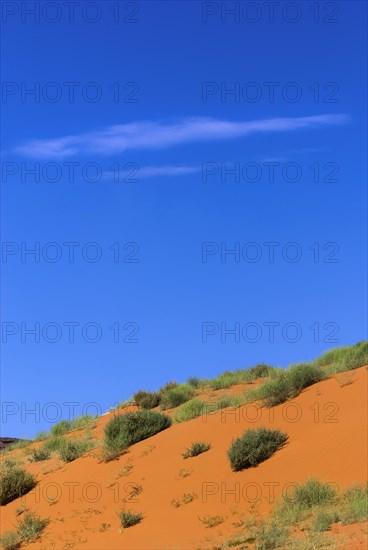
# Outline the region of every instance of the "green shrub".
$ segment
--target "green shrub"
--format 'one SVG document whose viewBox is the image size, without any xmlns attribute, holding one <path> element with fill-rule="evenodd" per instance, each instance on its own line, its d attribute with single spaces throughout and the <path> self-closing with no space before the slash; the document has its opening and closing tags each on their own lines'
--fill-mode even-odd
<svg viewBox="0 0 368 550">
<path fill-rule="evenodd" d="M 275 378 L 263 384 L 259 389 L 259 397 L 264 400 L 264 405 L 271 407 L 282 403 L 293 397 L 297 396 L 303 389 L 322 380 L 325 376 L 322 370 L 315 365 L 301 363 L 303 364 L 294 365 L 285 370 L 275 374 Z"/>
<path fill-rule="evenodd" d="M 71 462 L 83 456 L 87 450 L 91 448 L 90 442 L 83 440 L 65 440 L 61 446 L 58 450 L 58 454 L 59 458 L 65 462 Z"/>
<path fill-rule="evenodd" d="M 312 385 L 322 380 L 325 376 L 322 370 L 314 365 L 306 363 L 303 363 L 291 366 L 286 372 L 294 395 L 298 395 L 303 389 Z"/>
<path fill-rule="evenodd" d="M 177 407 L 184 403 L 188 401 L 194 396 L 195 392 L 194 388 L 188 384 L 181 384 L 161 392 L 161 401 L 160 405 L 163 410 Z"/>
<path fill-rule="evenodd" d="M 195 457 L 207 451 L 211 448 L 211 444 L 210 443 L 202 442 L 193 442 L 190 448 L 186 449 L 182 454 L 182 457 L 185 459 L 192 457 Z"/>
<path fill-rule="evenodd" d="M 50 437 L 46 442 L 45 441 L 44 448 L 51 451 L 51 452 L 58 451 L 63 445 L 65 441 L 65 438 L 61 436 L 53 436 L 55 437 Z"/>
<path fill-rule="evenodd" d="M 39 431 L 34 438 L 34 441 L 40 441 L 48 438 L 49 437 L 49 433 L 45 431 Z"/>
<path fill-rule="evenodd" d="M 178 383 L 174 381 L 169 381 L 171 382 L 168 382 L 163 386 L 160 388 L 159 393 L 161 394 L 167 391 L 177 387 L 179 385 Z"/>
<path fill-rule="evenodd" d="M 289 532 L 285 525 L 280 521 L 276 519 L 269 520 L 261 520 L 258 522 L 248 522 L 248 529 L 251 536 L 250 538 L 254 545 L 255 550 L 271 550 L 285 546 L 288 542 Z"/>
<path fill-rule="evenodd" d="M 118 411 L 120 409 L 121 409 L 132 406 L 136 404 L 134 398 L 132 397 L 122 402 L 119 402 L 117 406 Z"/>
<path fill-rule="evenodd" d="M 192 376 L 188 378 L 187 383 L 191 386 L 196 389 L 200 387 L 202 385 L 202 381 L 200 378 Z"/>
<path fill-rule="evenodd" d="M 330 504 L 335 501 L 337 494 L 336 489 L 330 484 L 312 478 L 300 485 L 295 486 L 291 494 L 287 499 L 289 501 L 294 505 L 309 509 L 315 506 Z"/>
<path fill-rule="evenodd" d="M 121 510 L 119 514 L 121 525 L 123 528 L 127 528 L 135 525 L 141 522 L 144 516 L 140 513 L 136 513 L 128 510 Z"/>
<path fill-rule="evenodd" d="M 20 547 L 21 541 L 18 534 L 16 532 L 10 531 L 6 531 L 0 538 L 0 545 L 2 546 L 3 550 L 16 550 Z"/>
<path fill-rule="evenodd" d="M 313 364 L 317 366 L 329 366 L 327 372 L 331 374 L 347 370 L 355 369 L 368 364 L 368 341 L 361 341 L 352 346 L 339 347 L 328 351 L 314 361 Z"/>
<path fill-rule="evenodd" d="M 5 463 L 4 461 L 0 473 L 0 505 L 4 505 L 25 494 L 35 487 L 36 481 L 33 475 L 32 475 L 22 468 L 17 466 L 12 463 Z"/>
<path fill-rule="evenodd" d="M 158 392 L 149 392 L 141 390 L 135 393 L 133 397 L 136 405 L 144 409 L 151 409 L 156 407 L 160 404 L 161 396 Z"/>
<path fill-rule="evenodd" d="M 314 531 L 321 532 L 326 531 L 330 528 L 332 524 L 338 521 L 338 517 L 335 512 L 323 509 L 319 509 L 313 521 L 312 528 Z"/>
<path fill-rule="evenodd" d="M 72 423 L 69 421 L 65 420 L 61 420 L 61 421 L 54 425 L 51 429 L 51 434 L 54 436 L 60 436 L 65 434 L 70 431 L 72 427 Z"/>
<path fill-rule="evenodd" d="M 225 389 L 234 385 L 246 382 L 250 379 L 249 371 L 245 370 L 239 370 L 235 371 L 226 371 L 216 378 L 210 380 L 209 384 L 212 389 L 217 390 L 221 389 Z"/>
<path fill-rule="evenodd" d="M 266 364 L 262 363 L 257 365 L 256 366 L 249 369 L 249 372 L 252 378 L 256 379 L 265 377 L 269 376 L 274 369 L 275 368 Z"/>
<path fill-rule="evenodd" d="M 49 519 L 41 519 L 37 514 L 30 512 L 24 513 L 23 520 L 19 521 L 18 528 L 18 533 L 22 540 L 26 542 L 32 542 L 36 541 L 40 534 L 42 532 L 49 522 Z"/>
<path fill-rule="evenodd" d="M 50 458 L 51 454 L 51 450 L 45 447 L 41 447 L 37 449 L 33 449 L 31 453 L 30 460 L 33 462 L 37 462 L 46 460 Z"/>
<path fill-rule="evenodd" d="M 129 446 L 142 440 L 148 438 L 165 429 L 171 425 L 171 419 L 167 416 L 157 412 L 148 410 L 142 410 L 135 412 L 129 412 L 112 418 L 105 427 L 105 436 L 104 440 L 106 449 L 116 453 L 121 452 Z"/>
<path fill-rule="evenodd" d="M 281 432 L 277 430 L 273 430 L 264 428 L 260 428 L 255 430 L 248 429 L 242 436 L 234 440 L 228 452 L 228 456 L 232 469 L 236 471 L 255 466 L 260 463 L 271 457 L 278 449 L 284 445 L 287 439 L 287 434 Z"/>
<path fill-rule="evenodd" d="M 72 421 L 70 429 L 82 429 L 88 427 L 89 427 L 97 420 L 91 415 L 87 414 L 76 418 Z"/>
<path fill-rule="evenodd" d="M 263 400 L 266 406 L 271 407 L 283 403 L 289 399 L 293 396 L 293 392 L 290 386 L 289 380 L 286 372 L 285 371 L 278 374 L 277 378 L 276 378 L 265 383 L 258 389 L 258 393 L 259 397 Z"/>
<path fill-rule="evenodd" d="M 176 413 L 175 418 L 176 422 L 183 422 L 191 419 L 211 412 L 217 409 L 214 403 L 208 403 L 198 398 L 195 398 L 183 404 Z"/>
<path fill-rule="evenodd" d="M 215 410 L 219 410 L 230 407 L 235 407 L 239 405 L 242 401 L 240 397 L 239 396 L 223 395 L 218 398 L 215 403 Z"/>
<path fill-rule="evenodd" d="M 24 448 L 29 446 L 32 442 L 32 440 L 20 440 L 18 441 L 13 443 L 6 446 L 4 450 L 1 452 L 7 452 L 7 453 L 15 450 Z"/>
<path fill-rule="evenodd" d="M 355 484 L 344 492 L 342 496 L 342 504 L 340 512 L 340 519 L 343 524 L 348 524 L 361 522 L 368 519 L 368 484 L 365 487 Z"/>
</svg>

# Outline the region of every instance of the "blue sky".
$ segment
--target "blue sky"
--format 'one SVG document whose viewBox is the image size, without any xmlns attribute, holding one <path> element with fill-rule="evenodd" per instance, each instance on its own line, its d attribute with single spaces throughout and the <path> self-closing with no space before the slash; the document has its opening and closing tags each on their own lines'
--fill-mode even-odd
<svg viewBox="0 0 368 550">
<path fill-rule="evenodd" d="M 257 12 L 238 12 L 239 20 L 228 12 L 234 2 L 120 2 L 120 22 L 114 22 L 113 2 L 100 2 L 99 21 L 91 22 L 94 14 L 83 1 L 71 20 L 60 2 L 60 14 L 41 13 L 38 21 L 24 9 L 32 3 L 19 2 L 17 12 L 3 12 L 2 167 L 3 296 L 2 305 L 2 435 L 29 437 L 50 426 L 50 420 L 68 417 L 74 402 L 74 414 L 102 412 L 140 388 L 155 389 L 170 379 L 184 380 L 191 375 L 209 377 L 223 371 L 265 362 L 280 366 L 312 358 L 329 348 L 366 339 L 365 248 L 366 202 L 365 1 L 321 3 L 318 18 L 311 2 L 297 3 L 298 13 L 285 11 L 285 1 L 275 8 L 274 22 L 261 1 Z M 25 253 L 35 247 L 36 255 Z"/>
</svg>

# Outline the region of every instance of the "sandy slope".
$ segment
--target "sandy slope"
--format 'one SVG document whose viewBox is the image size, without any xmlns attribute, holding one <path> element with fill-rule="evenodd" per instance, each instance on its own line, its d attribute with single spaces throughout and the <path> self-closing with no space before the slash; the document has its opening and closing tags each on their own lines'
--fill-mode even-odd
<svg viewBox="0 0 368 550">
<path fill-rule="evenodd" d="M 260 497 L 258 509 L 261 514 L 266 513 L 274 501 L 293 484 L 312 476 L 334 483 L 343 488 L 355 482 L 364 483 L 367 479 L 367 367 L 353 371 L 353 383 L 344 387 L 333 377 L 309 388 L 295 399 L 272 409 L 260 409 L 248 404 L 237 409 L 228 409 L 176 425 L 134 446 L 118 460 L 105 464 L 98 461 L 96 451 L 67 465 L 54 458 L 48 461 L 29 465 L 28 469 L 36 473 L 40 483 L 34 491 L 2 508 L 3 530 L 12 529 L 16 522 L 15 510 L 24 502 L 28 508 L 51 520 L 39 541 L 21 548 L 36 549 L 58 549 L 77 548 L 89 550 L 114 549 L 181 549 L 212 548 L 231 534 L 242 530 L 232 525 L 249 513 L 250 503 Z M 236 473 L 231 471 L 226 452 L 233 438 L 242 434 L 246 428 L 260 426 L 276 428 L 288 433 L 288 444 L 270 459 L 257 467 Z M 142 512 L 145 517 L 140 524 L 120 532 L 117 514 L 123 507 Z M 212 446 L 211 450 L 195 458 L 184 460 L 180 453 L 195 440 L 210 441 Z M 345 548 L 366 548 L 367 543 L 361 525 L 345 527 L 346 535 L 352 538 Z M 208 529 L 198 518 L 223 515 L 224 523 Z M 170 502 L 184 494 L 196 495 L 193 501 L 176 508 Z M 129 500 L 129 493 L 135 484 L 142 486 L 142 493 Z M 103 425 L 110 419 L 109 415 L 100 419 L 96 432 L 100 438 Z M 184 468 L 191 474 L 180 479 L 179 472 Z M 58 500 L 54 504 L 51 499 L 57 496 Z"/>
</svg>

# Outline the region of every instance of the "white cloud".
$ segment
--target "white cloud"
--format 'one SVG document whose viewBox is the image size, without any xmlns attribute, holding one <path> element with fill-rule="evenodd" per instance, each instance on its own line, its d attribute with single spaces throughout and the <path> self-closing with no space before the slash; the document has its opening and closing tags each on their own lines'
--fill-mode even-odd
<svg viewBox="0 0 368 550">
<path fill-rule="evenodd" d="M 111 126 L 102 130 L 50 139 L 31 140 L 16 148 L 16 152 L 31 158 L 62 159 L 79 155 L 88 155 L 101 156 L 112 155 L 132 150 L 153 150 L 164 149 L 175 145 L 200 141 L 228 139 L 234 139 L 257 133 L 262 133 L 292 131 L 304 128 L 316 128 L 329 125 L 339 125 L 347 122 L 348 118 L 342 114 L 329 114 L 294 118 L 278 118 L 248 121 L 229 121 L 210 118 L 190 118 L 171 123 L 152 121 L 143 121 Z"/>
</svg>

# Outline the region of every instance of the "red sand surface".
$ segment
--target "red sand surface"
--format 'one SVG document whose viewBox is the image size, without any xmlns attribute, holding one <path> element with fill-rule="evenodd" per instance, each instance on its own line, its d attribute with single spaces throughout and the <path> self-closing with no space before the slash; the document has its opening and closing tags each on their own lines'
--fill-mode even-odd
<svg viewBox="0 0 368 550">
<path fill-rule="evenodd" d="M 312 477 L 335 483 L 342 489 L 356 482 L 365 483 L 367 479 L 367 367 L 353 370 L 351 384 L 341 387 L 336 377 L 332 377 L 305 390 L 296 398 L 271 409 L 261 408 L 251 404 L 234 409 L 227 409 L 175 425 L 151 438 L 133 446 L 117 460 L 107 463 L 99 462 L 99 449 L 92 450 L 84 457 L 66 465 L 55 457 L 43 462 L 29 464 L 24 460 L 24 467 L 37 475 L 38 486 L 25 496 L 1 508 L 2 531 L 15 529 L 17 521 L 16 511 L 22 504 L 42 517 L 50 517 L 50 522 L 37 542 L 21 546 L 25 549 L 58 550 L 72 548 L 89 550 L 142 549 L 201 549 L 218 547 L 231 535 L 242 532 L 242 527 L 233 526 L 242 518 L 250 516 L 251 503 L 260 498 L 257 508 L 260 514 L 267 514 L 275 501 L 295 484 Z M 287 444 L 272 457 L 256 467 L 239 472 L 232 471 L 226 454 L 232 439 L 242 434 L 246 428 L 269 427 L 286 432 L 289 437 Z M 367 549 L 367 524 L 342 526 L 336 525 L 329 533 L 345 534 L 344 549 Z M 143 513 L 142 523 L 121 531 L 117 513 L 124 508 Z M 196 457 L 184 460 L 180 454 L 194 441 L 210 441 L 212 449 Z M 223 516 L 224 522 L 210 529 L 200 521 L 205 516 Z M 100 418 L 92 434 L 101 440 L 104 426 L 113 415 L 109 414 Z M 179 499 L 185 494 L 192 495 L 193 501 L 178 507 L 173 506 L 172 499 Z M 133 498 L 128 495 L 136 484 L 142 487 L 141 493 Z M 182 469 L 187 470 L 187 478 L 179 474 Z M 15 453 L 23 458 L 23 449 Z"/>
</svg>

